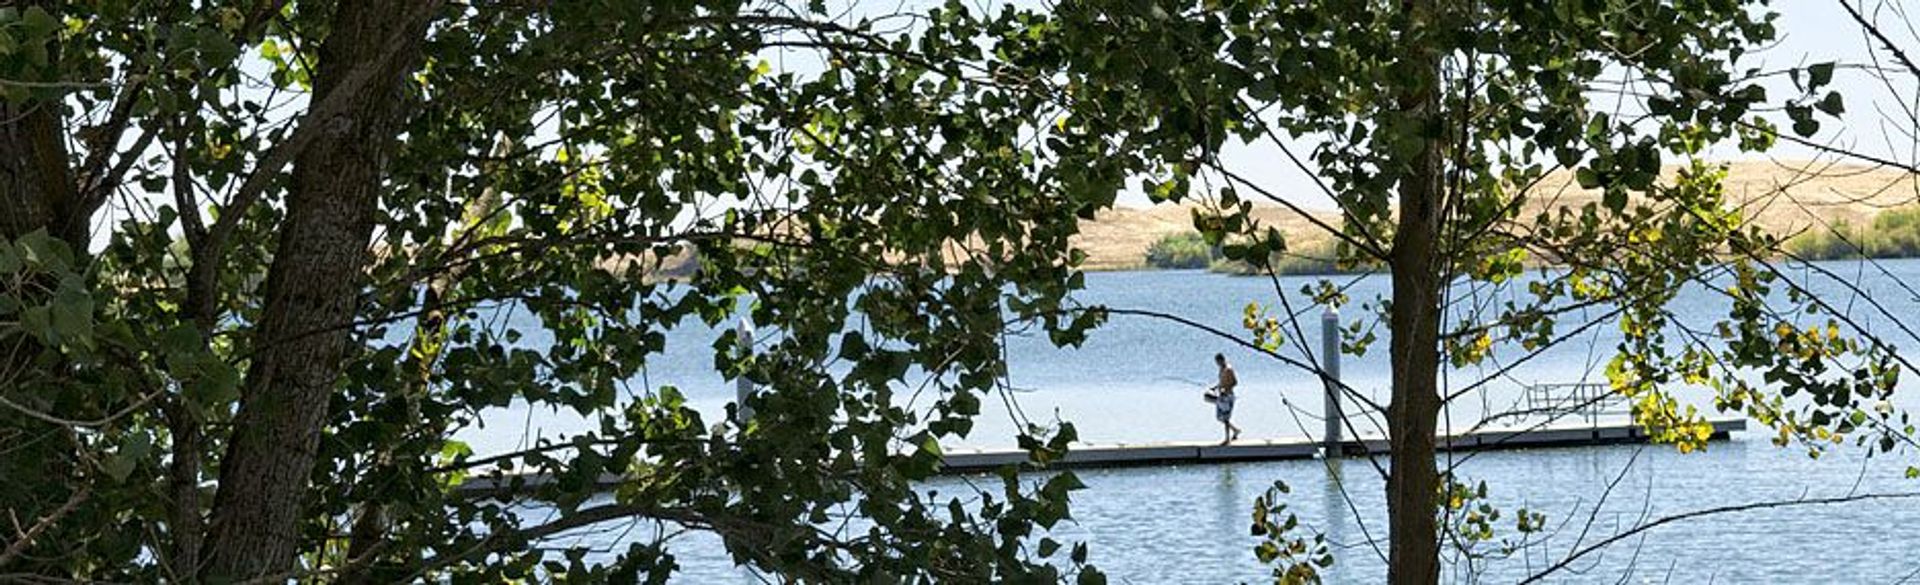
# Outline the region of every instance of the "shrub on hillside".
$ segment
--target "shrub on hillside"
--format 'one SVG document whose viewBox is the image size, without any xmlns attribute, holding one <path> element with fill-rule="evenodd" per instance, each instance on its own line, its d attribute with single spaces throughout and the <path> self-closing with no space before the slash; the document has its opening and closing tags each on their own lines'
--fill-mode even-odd
<svg viewBox="0 0 1920 585">
<path fill-rule="evenodd" d="M 1920 206 L 1906 206 L 1885 211 L 1879 214 L 1866 227 L 1855 227 L 1842 219 L 1825 228 L 1815 227 L 1786 241 L 1786 250 L 1794 256 L 1806 260 L 1824 260 L 1868 257 L 1873 258 L 1897 258 L 1920 257 Z"/>
<path fill-rule="evenodd" d="M 1911 257 L 1920 256 L 1920 206 L 1907 206 L 1882 212 L 1875 217 L 1867 246 L 1867 253 L 1875 257 Z"/>
<path fill-rule="evenodd" d="M 1273 254 L 1267 262 L 1276 275 L 1321 275 L 1342 274 L 1368 271 L 1377 267 L 1372 264 L 1346 265 L 1339 261 L 1345 249 L 1345 244 L 1334 239 L 1328 238 L 1308 242 L 1284 252 Z M 1209 267 L 1212 272 L 1241 275 L 1265 274 L 1262 270 L 1244 261 L 1217 259 Z"/>
<path fill-rule="evenodd" d="M 1218 248 L 1207 243 L 1201 234 L 1194 232 L 1166 235 L 1149 247 L 1146 253 L 1146 262 L 1149 266 L 1166 269 L 1190 269 L 1207 268 L 1219 255 Z"/>
<path fill-rule="evenodd" d="M 1863 247 L 1859 245 L 1861 233 L 1844 220 L 1835 221 L 1827 230 L 1817 226 L 1799 234 L 1788 240 L 1785 244 L 1787 251 L 1793 256 L 1807 260 L 1824 260 L 1860 257 Z"/>
</svg>

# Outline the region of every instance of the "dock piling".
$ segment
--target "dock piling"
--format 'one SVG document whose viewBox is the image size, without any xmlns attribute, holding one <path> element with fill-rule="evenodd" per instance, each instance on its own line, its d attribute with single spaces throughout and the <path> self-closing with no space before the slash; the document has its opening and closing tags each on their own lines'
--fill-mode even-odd
<svg viewBox="0 0 1920 585">
<path fill-rule="evenodd" d="M 1340 322 L 1337 309 L 1329 305 L 1322 316 L 1322 332 L 1321 365 L 1324 377 L 1324 409 L 1323 456 L 1336 457 L 1343 454 L 1343 437 L 1342 428 L 1344 421 L 1340 392 L 1340 349 L 1341 345 Z"/>
</svg>

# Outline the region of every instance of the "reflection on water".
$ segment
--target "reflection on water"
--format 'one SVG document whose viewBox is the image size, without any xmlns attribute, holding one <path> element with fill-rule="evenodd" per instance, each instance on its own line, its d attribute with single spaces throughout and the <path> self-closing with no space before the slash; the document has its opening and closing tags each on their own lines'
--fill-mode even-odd
<svg viewBox="0 0 1920 585">
<path fill-rule="evenodd" d="M 1320 483 L 1321 489 L 1320 507 L 1324 521 L 1320 526 L 1330 549 L 1341 556 L 1357 554 L 1373 554 L 1374 547 L 1369 544 L 1364 533 L 1356 533 L 1348 528 L 1352 517 L 1349 513 L 1356 508 L 1349 502 L 1353 496 L 1346 491 L 1345 467 L 1347 463 L 1342 459 L 1330 459 L 1323 462 L 1325 477 Z"/>
</svg>

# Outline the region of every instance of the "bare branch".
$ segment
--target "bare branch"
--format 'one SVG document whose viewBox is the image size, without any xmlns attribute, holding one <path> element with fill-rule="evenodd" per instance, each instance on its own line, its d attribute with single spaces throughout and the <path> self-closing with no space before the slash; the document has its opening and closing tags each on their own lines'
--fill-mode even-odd
<svg viewBox="0 0 1920 585">
<path fill-rule="evenodd" d="M 21 533 L 18 540 L 9 545 L 5 551 L 0 553 L 0 566 L 4 566 L 23 555 L 31 544 L 43 533 L 75 510 L 78 506 L 89 498 L 91 494 L 90 488 L 84 484 L 72 494 L 64 504 Z"/>
<path fill-rule="evenodd" d="M 1920 81 L 1920 68 L 1890 39 L 1884 35 L 1877 25 L 1867 18 L 1847 0 L 1836 0 L 1845 10 L 1865 31 L 1882 44 L 1887 51 L 1915 77 Z"/>
</svg>

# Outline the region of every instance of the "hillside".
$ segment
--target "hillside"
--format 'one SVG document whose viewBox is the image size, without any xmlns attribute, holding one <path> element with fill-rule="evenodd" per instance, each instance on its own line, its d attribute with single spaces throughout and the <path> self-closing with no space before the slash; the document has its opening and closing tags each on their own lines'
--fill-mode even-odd
<svg viewBox="0 0 1920 585">
<path fill-rule="evenodd" d="M 1734 163 L 1724 184 L 1729 197 L 1744 207 L 1747 216 L 1760 226 L 1784 236 L 1842 220 L 1857 226 L 1871 223 L 1873 217 L 1887 208 L 1920 202 L 1920 178 L 1900 170 L 1857 166 L 1763 161 Z M 1075 243 L 1088 253 L 1087 269 L 1117 270 L 1143 267 L 1146 249 L 1165 235 L 1192 231 L 1191 214 L 1195 207 L 1192 203 L 1141 208 L 1117 208 L 1101 212 L 1094 221 L 1084 225 Z M 1539 198 L 1529 206 L 1534 212 L 1546 206 L 1578 206 L 1599 199 L 1599 192 L 1579 189 L 1569 173 L 1556 173 L 1535 188 Z M 1310 244 L 1327 237 L 1289 210 L 1273 203 L 1255 206 L 1254 216 L 1266 225 L 1279 226 L 1297 246 Z M 1321 210 L 1315 212 L 1324 222 L 1338 223 L 1337 211 Z"/>
</svg>

